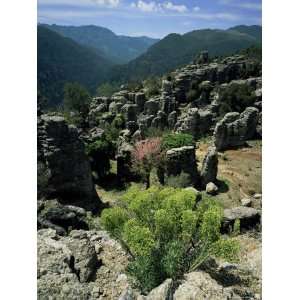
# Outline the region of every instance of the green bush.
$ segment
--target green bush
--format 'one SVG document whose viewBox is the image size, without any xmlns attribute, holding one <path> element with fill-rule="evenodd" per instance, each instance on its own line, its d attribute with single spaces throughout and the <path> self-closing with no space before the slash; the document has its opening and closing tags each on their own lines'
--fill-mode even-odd
<svg viewBox="0 0 300 300">
<path fill-rule="evenodd" d="M 231 84 L 231 85 L 220 92 L 219 102 L 220 104 L 219 110 L 219 114 L 222 116 L 229 112 L 243 112 L 245 109 L 253 104 L 255 100 L 255 96 L 253 93 L 252 89 L 247 85 L 243 84 L 244 85 L 238 84 Z"/>
<path fill-rule="evenodd" d="M 97 140 L 92 143 L 86 144 L 86 154 L 89 156 L 92 170 L 96 172 L 99 178 L 103 177 L 105 175 L 109 172 L 110 168 L 110 157 L 111 159 L 114 153 L 114 146 L 111 138 L 109 134 L 104 133 L 101 137 L 101 138 Z"/>
<path fill-rule="evenodd" d="M 171 134 L 167 134 L 162 137 L 162 149 L 164 150 L 168 150 L 174 148 L 178 148 L 184 146 L 194 146 L 195 144 L 193 136 L 189 134 L 181 133 L 169 133 Z"/>
<path fill-rule="evenodd" d="M 122 198 L 118 206 L 106 209 L 102 212 L 101 221 L 102 226 L 118 239 L 132 257 L 128 267 L 128 272 L 134 276 L 142 292 L 146 293 L 168 278 L 178 279 L 186 272 L 197 269 L 209 256 L 220 256 L 232 261 L 237 258 L 238 244 L 230 239 L 222 239 L 220 231 L 223 210 L 218 203 L 212 199 L 206 199 L 197 204 L 196 195 L 193 191 L 168 187 L 164 188 L 155 186 L 145 190 L 141 190 L 137 187 L 131 187 Z"/>
<path fill-rule="evenodd" d="M 187 187 L 191 185 L 191 179 L 189 174 L 183 172 L 179 174 L 181 175 L 173 176 L 169 176 L 166 180 L 166 185 L 176 188 L 182 188 Z"/>
</svg>

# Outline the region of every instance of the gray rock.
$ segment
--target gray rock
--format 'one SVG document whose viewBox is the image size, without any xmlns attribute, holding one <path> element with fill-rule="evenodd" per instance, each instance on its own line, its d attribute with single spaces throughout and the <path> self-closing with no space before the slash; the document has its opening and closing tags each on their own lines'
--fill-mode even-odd
<svg viewBox="0 0 300 300">
<path fill-rule="evenodd" d="M 57 200 L 48 200 L 43 202 L 43 207 L 38 210 L 38 229 L 43 228 L 51 228 L 56 230 L 58 234 L 62 235 L 66 235 L 69 230 L 76 229 L 83 229 L 88 230 L 88 225 L 85 219 L 86 215 L 86 211 L 82 208 L 74 206 L 68 205 L 64 205 L 60 204 Z"/>
<path fill-rule="evenodd" d="M 172 289 L 173 283 L 172 279 L 166 279 L 163 283 L 154 289 L 150 291 L 150 292 L 145 299 L 148 300 L 172 300 Z"/>
<path fill-rule="evenodd" d="M 250 199 L 252 198 L 245 198 L 241 199 L 241 205 L 247 207 L 251 207 L 252 200 Z"/>
<path fill-rule="evenodd" d="M 170 128 L 174 128 L 175 125 L 177 121 L 177 113 L 176 111 L 172 111 L 168 116 L 168 127 Z"/>
<path fill-rule="evenodd" d="M 218 153 L 215 147 L 211 146 L 212 147 L 209 147 L 204 159 L 202 163 L 201 174 L 201 183 L 204 187 L 205 186 L 210 182 L 216 182 L 216 179 L 218 171 Z"/>
<path fill-rule="evenodd" d="M 218 190 L 218 187 L 212 182 L 210 182 L 206 184 L 206 193 L 213 195 L 217 194 Z"/>
<path fill-rule="evenodd" d="M 219 122 L 217 124 L 214 131 L 214 142 L 217 150 L 224 150 L 229 148 L 244 145 L 245 141 L 250 139 L 254 137 L 258 120 L 258 109 L 253 107 L 248 107 L 244 112 L 240 114 L 235 112 L 226 114 L 223 119 Z"/>
<path fill-rule="evenodd" d="M 154 100 L 151 100 L 151 99 L 146 102 L 145 103 L 144 107 L 144 111 L 146 115 L 156 115 L 157 111 L 158 113 L 159 107 L 159 102 Z"/>
<path fill-rule="evenodd" d="M 102 205 L 96 193 L 92 179 L 91 168 L 87 156 L 86 156 L 83 142 L 79 138 L 77 128 L 67 124 L 64 118 L 56 116 L 42 115 L 40 124 L 38 127 L 38 136 L 40 148 L 39 150 L 42 154 L 41 160 L 44 161 L 50 173 L 48 184 L 51 191 L 51 195 L 58 198 L 63 204 L 70 204 L 94 211 L 98 211 Z"/>
<path fill-rule="evenodd" d="M 183 146 L 185 147 L 171 149 L 166 152 L 166 164 L 165 169 L 167 177 L 172 176 L 178 176 L 183 172 L 190 175 L 191 180 L 194 185 L 198 185 L 200 180 L 200 176 L 197 170 L 197 167 L 195 153 L 195 148 L 192 146 Z"/>
<path fill-rule="evenodd" d="M 137 119 L 138 106 L 135 104 L 125 104 L 121 109 L 121 113 L 122 113 L 124 117 L 126 122 L 132 121 L 136 121 Z"/>
<path fill-rule="evenodd" d="M 87 271 L 92 272 L 96 272 L 96 265 L 89 263 L 91 262 L 91 258 L 96 259 L 95 253 L 93 252 L 91 244 L 87 242 L 82 243 L 82 239 L 72 242 L 72 238 L 67 237 L 63 238 L 58 237 L 53 229 L 43 229 L 38 231 L 38 238 L 37 249 L 38 253 L 37 272 L 37 291 L 38 299 L 60 299 L 95 299 L 91 295 L 93 283 L 88 282 L 89 278 L 85 276 Z M 68 244 L 77 243 L 77 246 L 74 244 L 71 250 Z M 78 247 L 77 252 L 72 251 Z M 79 253 L 79 248 L 83 253 Z"/>
<path fill-rule="evenodd" d="M 133 178 L 134 177 L 134 173 L 132 170 L 132 158 L 133 146 L 127 142 L 124 138 L 120 137 L 118 142 L 116 159 L 117 161 L 117 174 L 119 179 L 123 181 L 129 180 Z"/>
<path fill-rule="evenodd" d="M 260 223 L 260 215 L 259 211 L 253 208 L 249 207 L 239 206 L 240 207 L 236 207 L 229 209 L 224 209 L 224 214 L 222 223 L 222 227 L 225 231 L 233 227 L 235 220 L 239 219 L 240 221 L 240 228 L 243 229 L 250 229 L 254 227 L 258 224 Z"/>
<path fill-rule="evenodd" d="M 135 104 L 137 105 L 139 113 L 140 111 L 141 113 L 144 109 L 144 105 L 146 100 L 145 95 L 144 93 L 138 92 L 140 93 L 136 93 L 135 96 Z"/>
<path fill-rule="evenodd" d="M 173 300 L 198 300 L 202 299 L 227 300 L 243 300 L 239 296 L 234 293 L 232 288 L 225 288 L 217 283 L 214 279 L 210 277 L 210 275 L 202 271 L 198 272 L 194 272 L 184 275 L 184 280 L 179 286 L 174 293 Z"/>
</svg>

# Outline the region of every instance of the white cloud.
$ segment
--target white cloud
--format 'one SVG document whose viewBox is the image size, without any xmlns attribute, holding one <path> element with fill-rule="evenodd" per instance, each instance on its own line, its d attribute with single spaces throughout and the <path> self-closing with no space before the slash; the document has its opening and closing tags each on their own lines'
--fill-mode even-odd
<svg viewBox="0 0 300 300">
<path fill-rule="evenodd" d="M 184 5 L 176 5 L 171 2 L 165 2 L 164 4 L 163 2 L 163 7 L 168 10 L 171 10 L 176 11 L 182 13 L 182 12 L 186 12 L 188 10 L 186 6 Z"/>
<path fill-rule="evenodd" d="M 101 6 L 114 7 L 118 7 L 120 3 L 120 0 L 92 0 L 92 1 Z"/>
<path fill-rule="evenodd" d="M 200 11 L 200 7 L 198 6 L 196 6 L 192 9 L 196 12 Z"/>
<path fill-rule="evenodd" d="M 177 5 L 169 1 L 163 3 L 159 3 L 152 1 L 148 2 L 141 0 L 139 0 L 139 1 L 135 3 L 131 3 L 130 7 L 136 8 L 144 12 L 169 12 L 173 11 L 174 12 L 183 13 L 188 11 L 187 7 L 184 5 Z"/>
<path fill-rule="evenodd" d="M 149 2 L 145 2 L 141 0 L 140 0 L 136 3 L 131 3 L 131 6 L 139 9 L 144 12 L 156 12 L 161 10 L 161 5 L 156 3 L 153 1 Z"/>
</svg>

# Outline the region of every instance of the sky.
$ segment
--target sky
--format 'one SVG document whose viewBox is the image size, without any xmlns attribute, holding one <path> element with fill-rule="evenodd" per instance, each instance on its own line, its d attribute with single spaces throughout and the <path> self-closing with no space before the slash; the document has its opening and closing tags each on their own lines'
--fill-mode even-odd
<svg viewBox="0 0 300 300">
<path fill-rule="evenodd" d="M 145 36 L 161 38 L 170 33 L 185 33 L 196 29 L 211 28 L 225 29 L 237 25 L 261 25 L 261 0 L 38 0 L 38 22 L 42 23 L 64 25 L 96 25 L 105 27 L 120 35 L 137 36 Z"/>
</svg>

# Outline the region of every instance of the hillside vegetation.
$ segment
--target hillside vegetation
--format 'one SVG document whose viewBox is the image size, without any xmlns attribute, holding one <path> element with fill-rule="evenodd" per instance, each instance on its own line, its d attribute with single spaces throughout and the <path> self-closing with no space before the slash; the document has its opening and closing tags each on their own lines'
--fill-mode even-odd
<svg viewBox="0 0 300 300">
<path fill-rule="evenodd" d="M 126 63 L 142 54 L 152 45 L 159 40 L 147 37 L 137 37 L 119 36 L 110 30 L 106 28 L 93 25 L 85 26 L 69 26 L 51 25 L 43 24 L 45 27 L 73 40 L 78 43 L 85 46 L 96 49 L 98 53 L 104 56 L 115 64 L 119 64 Z"/>
<path fill-rule="evenodd" d="M 99 82 L 104 81 L 106 77 L 107 72 L 112 65 L 112 63 L 100 55 L 95 51 L 78 44 L 72 40 L 64 37 L 42 26 L 38 26 L 37 37 L 38 45 L 37 54 L 37 70 L 38 88 L 43 96 L 45 96 L 48 100 L 48 105 L 51 106 L 61 103 L 63 96 L 63 87 L 66 82 L 78 82 L 88 88 L 90 92 L 94 92 Z"/>
<path fill-rule="evenodd" d="M 115 67 L 112 73 L 112 81 L 116 81 L 137 80 L 148 77 L 151 75 L 161 75 L 187 63 L 191 62 L 201 50 L 208 50 L 211 56 L 220 56 L 232 54 L 248 47 L 261 44 L 261 26 L 252 27 L 244 26 L 239 26 L 226 30 L 213 30 L 211 29 L 197 30 L 182 35 L 178 34 L 170 34 L 149 48 L 147 52 L 124 66 Z"/>
</svg>

